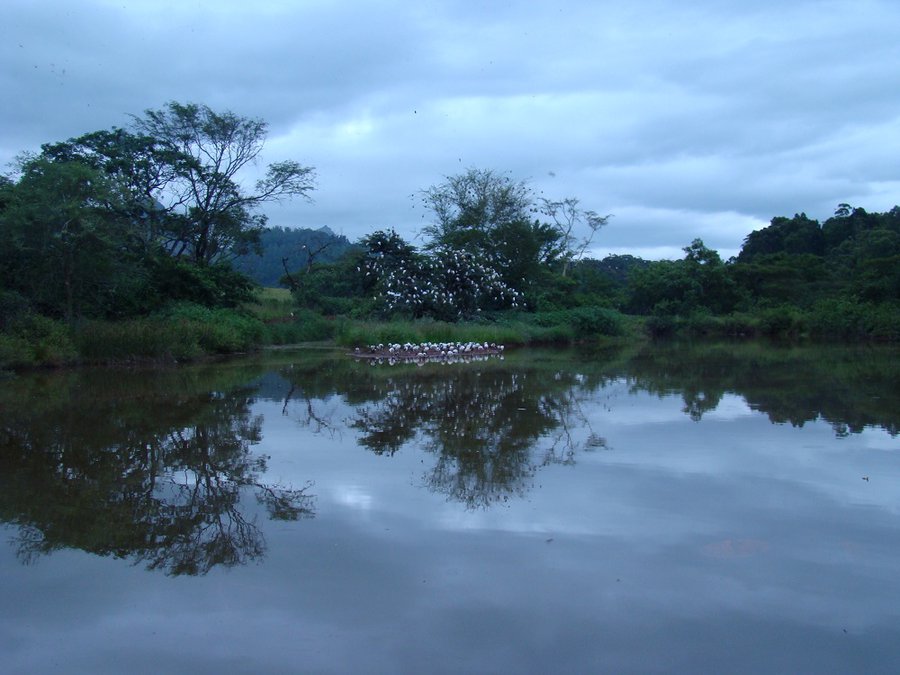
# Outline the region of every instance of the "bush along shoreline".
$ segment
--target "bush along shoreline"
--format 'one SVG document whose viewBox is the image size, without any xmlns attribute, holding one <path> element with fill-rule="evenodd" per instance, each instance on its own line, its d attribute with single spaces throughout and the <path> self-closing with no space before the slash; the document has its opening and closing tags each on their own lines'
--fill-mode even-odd
<svg viewBox="0 0 900 675">
<path fill-rule="evenodd" d="M 259 300 L 239 308 L 210 308 L 183 302 L 146 317 L 117 320 L 81 320 L 71 324 L 29 312 L 5 319 L 0 327 L 0 370 L 17 370 L 46 367 L 155 364 L 168 365 L 257 351 L 269 347 L 324 343 L 349 352 L 376 344 L 472 343 L 504 345 L 508 348 L 604 342 L 630 344 L 642 341 L 690 339 L 787 340 L 798 342 L 895 342 L 900 340 L 900 312 L 876 311 L 861 305 L 826 303 L 806 311 L 790 307 L 777 307 L 761 311 L 718 316 L 709 314 L 632 316 L 608 308 L 588 307 L 532 313 L 510 312 L 481 318 L 476 321 L 448 322 L 425 318 L 377 320 L 325 315 L 296 307 L 281 295 L 276 303 L 265 299 L 274 289 L 262 289 Z"/>
<path fill-rule="evenodd" d="M 250 351 L 259 347 L 265 340 L 265 325 L 253 316 L 234 310 L 211 310 L 197 306 L 179 306 L 166 313 L 117 321 L 103 320 L 83 320 L 71 324 L 34 314 L 21 316 L 8 323 L 0 334 L 0 368 L 15 369 L 31 367 L 131 363 L 174 363 L 194 360 L 208 356 Z"/>
<path fill-rule="evenodd" d="M 253 352 L 268 346 L 279 346 L 326 341 L 338 348 L 351 349 L 377 343 L 472 342 L 515 346 L 565 344 L 598 339 L 626 339 L 637 335 L 634 321 L 613 310 L 597 308 L 583 308 L 534 314 L 518 313 L 472 322 L 451 322 L 423 319 L 364 320 L 345 317 L 328 317 L 310 310 L 295 308 L 288 302 L 266 302 L 264 289 L 261 301 L 241 308 L 212 309 L 195 304 L 181 303 L 146 317 L 117 320 L 81 320 L 71 324 L 28 312 L 5 321 L 0 332 L 0 369 L 118 364 L 168 364 L 186 362 L 216 356 Z"/>
</svg>

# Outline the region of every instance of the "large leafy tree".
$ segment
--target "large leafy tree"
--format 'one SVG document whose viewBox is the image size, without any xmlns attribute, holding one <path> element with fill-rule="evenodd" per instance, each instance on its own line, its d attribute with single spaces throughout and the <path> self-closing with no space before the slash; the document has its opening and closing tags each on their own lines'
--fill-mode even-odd
<svg viewBox="0 0 900 675">
<path fill-rule="evenodd" d="M 219 113 L 206 106 L 171 102 L 159 110 L 149 110 L 133 119 L 132 128 L 97 131 L 60 143 L 43 145 L 42 156 L 52 161 L 77 161 L 104 173 L 114 180 L 121 197 L 120 214 L 131 222 L 133 233 L 147 244 L 153 243 L 175 257 L 183 257 L 203 266 L 235 257 L 256 247 L 267 218 L 258 211 L 265 203 L 297 196 L 307 199 L 314 186 L 314 170 L 291 160 L 272 163 L 250 189 L 244 180 L 262 153 L 268 126 L 261 120 L 243 117 L 228 111 Z"/>
<path fill-rule="evenodd" d="M 804 212 L 790 219 L 783 217 L 772 218 L 770 226 L 751 232 L 745 239 L 738 260 L 742 262 L 749 262 L 760 256 L 775 254 L 782 252 L 793 255 L 809 254 L 822 256 L 825 243 L 822 230 L 817 221 L 809 219 Z"/>
<path fill-rule="evenodd" d="M 487 170 L 471 168 L 461 174 L 446 177 L 443 183 L 429 187 L 421 192 L 422 202 L 434 215 L 435 220 L 423 230 L 430 239 L 429 248 L 447 247 L 475 252 L 482 252 L 490 247 L 491 235 L 496 228 L 518 221 L 528 221 L 533 210 L 532 189 L 524 182 L 515 182 L 506 175 Z"/>
<path fill-rule="evenodd" d="M 147 249 L 157 245 L 167 248 L 187 229 L 183 214 L 178 212 L 184 200 L 170 199 L 165 205 L 161 200 L 168 196 L 170 186 L 176 183 L 180 175 L 188 172 L 192 159 L 168 147 L 153 137 L 119 128 L 92 132 L 66 141 L 43 145 L 41 157 L 52 162 L 78 162 L 105 175 L 109 184 L 114 186 L 119 200 L 106 203 L 116 216 L 128 222 L 131 235 Z"/>
<path fill-rule="evenodd" d="M 6 294 L 15 293 L 41 312 L 70 319 L 82 316 L 119 316 L 142 313 L 175 298 L 217 305 L 231 305 L 246 294 L 247 281 L 227 268 L 229 259 L 253 247 L 266 220 L 259 208 L 268 202 L 296 195 L 307 199 L 313 187 L 314 170 L 291 161 L 270 164 L 252 188 L 245 186 L 252 167 L 259 158 L 266 135 L 266 123 L 192 104 L 169 103 L 165 108 L 135 117 L 131 128 L 96 131 L 61 143 L 44 144 L 40 155 L 22 158 L 17 175 L 0 180 L 0 282 Z"/>
<path fill-rule="evenodd" d="M 183 230 L 166 242 L 167 248 L 176 256 L 188 255 L 198 264 L 203 265 L 240 254 L 257 243 L 267 218 L 257 210 L 264 204 L 290 197 L 308 198 L 314 186 L 314 169 L 290 160 L 270 164 L 251 190 L 242 185 L 242 177 L 259 158 L 267 133 L 267 124 L 262 120 L 242 117 L 228 111 L 219 113 L 204 105 L 171 102 L 160 110 L 146 110 L 143 116 L 134 118 L 134 127 L 139 134 L 153 139 L 162 151 L 177 159 L 171 180 L 154 192 L 154 197 L 182 216 Z"/>
<path fill-rule="evenodd" d="M 80 162 L 53 162 L 41 157 L 24 159 L 20 164 L 21 175 L 18 181 L 5 189 L 5 206 L 0 215 L 0 281 L 5 288 L 16 292 L 29 299 L 36 308 L 46 313 L 71 319 L 77 316 L 112 314 L 122 311 L 140 280 L 129 267 L 131 252 L 123 222 L 110 215 L 119 208 L 118 192 L 104 174 Z"/>
<path fill-rule="evenodd" d="M 605 225 L 610 216 L 599 216 L 596 212 L 580 208 L 580 201 L 572 197 L 556 201 L 536 197 L 528 182 L 513 180 L 507 175 L 488 170 L 472 168 L 460 174 L 446 177 L 443 182 L 423 190 L 421 196 L 423 202 L 433 215 L 434 221 L 424 228 L 424 233 L 429 239 L 426 248 L 436 249 L 441 247 L 462 250 L 478 255 L 495 267 L 510 284 L 527 285 L 536 279 L 532 276 L 513 280 L 510 275 L 534 271 L 539 267 L 554 267 L 565 277 L 572 263 L 583 255 L 598 230 Z"/>
</svg>

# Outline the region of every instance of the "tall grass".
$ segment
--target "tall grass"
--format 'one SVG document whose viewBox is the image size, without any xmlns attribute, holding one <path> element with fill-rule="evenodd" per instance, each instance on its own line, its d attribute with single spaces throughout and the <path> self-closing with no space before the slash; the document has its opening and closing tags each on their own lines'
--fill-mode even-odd
<svg viewBox="0 0 900 675">
<path fill-rule="evenodd" d="M 265 325 L 265 340 L 266 344 L 282 345 L 313 341 L 327 340 L 333 338 L 336 330 L 336 320 L 328 319 L 310 310 L 294 310 L 292 316 L 285 320 L 270 322 Z"/>
<path fill-rule="evenodd" d="M 0 368 L 13 368 L 37 365 L 63 365 L 74 362 L 77 358 L 77 350 L 72 338 L 70 329 L 62 322 L 31 313 L 26 313 L 11 321 L 4 332 L 0 333 Z"/>
<path fill-rule="evenodd" d="M 125 362 L 138 360 L 171 361 L 189 360 L 201 356 L 205 351 L 200 344 L 199 335 L 201 331 L 199 326 L 185 321 L 171 322 L 155 318 L 143 318 L 116 322 L 100 321 L 85 322 L 76 329 L 75 338 L 81 360 L 90 363 L 115 362 Z"/>
<path fill-rule="evenodd" d="M 287 289 L 279 288 L 258 288 L 255 293 L 254 301 L 244 304 L 242 308 L 263 322 L 277 322 L 289 320 L 295 311 L 296 305 L 294 298 Z"/>
<path fill-rule="evenodd" d="M 485 342 L 516 346 L 531 344 L 571 343 L 578 340 L 621 335 L 626 331 L 624 319 L 618 313 L 601 309 L 602 315 L 574 310 L 565 310 L 537 315 L 519 315 L 503 317 L 494 322 L 451 323 L 427 319 L 415 320 L 396 320 L 383 322 L 342 319 L 337 322 L 334 338 L 341 345 L 351 347 L 382 343 L 461 342 Z"/>
<path fill-rule="evenodd" d="M 125 362 L 138 360 L 179 361 L 189 360 L 208 354 L 222 354 L 254 350 L 261 344 L 265 336 L 265 327 L 258 319 L 238 310 L 226 309 L 212 309 L 190 304 L 179 304 L 153 316 L 112 322 L 106 321 L 90 321 L 79 324 L 75 329 L 74 336 L 80 360 L 91 363 L 106 362 Z"/>
</svg>

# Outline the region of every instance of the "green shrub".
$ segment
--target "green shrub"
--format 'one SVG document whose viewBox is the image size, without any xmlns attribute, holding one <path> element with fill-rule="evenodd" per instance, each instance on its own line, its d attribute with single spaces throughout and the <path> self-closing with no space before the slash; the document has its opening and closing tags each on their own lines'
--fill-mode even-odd
<svg viewBox="0 0 900 675">
<path fill-rule="evenodd" d="M 191 304 L 178 304 L 150 317 L 113 322 L 103 321 L 82 322 L 76 332 L 78 351 L 83 359 L 90 362 L 100 362 L 140 360 L 189 360 L 205 354 L 230 353 L 249 350 L 261 344 L 267 335 L 264 324 L 247 313 L 231 309 L 213 309 Z"/>
<path fill-rule="evenodd" d="M 865 333 L 862 322 L 863 316 L 863 310 L 861 304 L 845 299 L 827 299 L 816 303 L 809 314 L 808 321 L 809 330 L 812 335 L 822 338 L 843 338 L 858 337 Z"/>
<path fill-rule="evenodd" d="M 288 289 L 273 288 L 258 288 L 252 301 L 244 304 L 242 308 L 260 320 L 265 322 L 285 320 L 296 310 L 296 304 Z"/>
<path fill-rule="evenodd" d="M 623 320 L 621 315 L 614 310 L 598 307 L 578 307 L 576 308 L 534 314 L 532 321 L 538 326 L 555 328 L 566 327 L 570 329 L 559 334 L 574 338 L 582 338 L 600 336 L 620 336 L 623 332 Z"/>
<path fill-rule="evenodd" d="M 82 323 L 78 328 L 75 335 L 78 350 L 82 359 L 89 362 L 125 362 L 135 360 L 188 360 L 199 356 L 204 352 L 199 343 L 199 333 L 195 327 L 186 322 L 171 322 L 157 318 L 142 318 L 122 321 L 95 321 Z"/>
<path fill-rule="evenodd" d="M 205 266 L 200 266 L 176 257 L 161 255 L 152 259 L 151 273 L 152 283 L 159 297 L 166 300 L 197 304 L 209 307 L 234 307 L 241 303 L 250 302 L 254 299 L 254 285 L 247 277 L 231 268 L 229 264 L 221 263 Z"/>
<path fill-rule="evenodd" d="M 22 295 L 14 291 L 4 290 L 0 289 L 0 330 L 5 330 L 10 327 L 17 321 L 30 313 L 30 305 L 27 299 Z"/>
<path fill-rule="evenodd" d="M 77 359 L 77 351 L 73 342 L 70 329 L 65 323 L 35 314 L 25 314 L 12 322 L 6 334 L 13 339 L 7 341 L 7 348 L 22 355 L 22 347 L 20 341 L 27 345 L 26 363 L 57 366 L 73 362 Z"/>
<path fill-rule="evenodd" d="M 894 341 L 900 340 L 900 305 L 893 303 L 870 304 L 862 319 L 862 326 L 868 336 L 877 340 Z"/>
<path fill-rule="evenodd" d="M 270 344 L 282 345 L 302 342 L 326 340 L 334 337 L 336 330 L 336 322 L 309 310 L 300 309 L 293 312 L 293 317 L 288 321 L 270 323 L 265 326 L 265 341 Z"/>
<path fill-rule="evenodd" d="M 28 342 L 22 338 L 14 335 L 0 333 L 0 369 L 16 368 L 35 364 L 35 356 Z"/>
<path fill-rule="evenodd" d="M 646 331 L 651 337 L 656 338 L 670 337 L 675 334 L 679 326 L 679 322 L 675 316 L 666 313 L 664 314 L 655 314 L 647 318 L 644 325 Z"/>
<path fill-rule="evenodd" d="M 180 304 L 169 309 L 164 316 L 185 329 L 197 331 L 198 342 L 203 351 L 210 353 L 230 353 L 249 350 L 261 344 L 265 336 L 265 327 L 263 323 L 249 314 L 231 309 L 212 309 L 195 305 Z"/>
<path fill-rule="evenodd" d="M 749 337 L 754 336 L 760 331 L 759 322 L 756 318 L 751 315 L 743 313 L 734 313 L 721 318 L 721 330 L 723 335 L 727 337 Z"/>
<path fill-rule="evenodd" d="M 804 322 L 802 316 L 797 309 L 789 306 L 782 305 L 762 310 L 759 315 L 759 331 L 764 335 L 772 337 L 793 337 L 798 335 L 802 330 Z"/>
</svg>

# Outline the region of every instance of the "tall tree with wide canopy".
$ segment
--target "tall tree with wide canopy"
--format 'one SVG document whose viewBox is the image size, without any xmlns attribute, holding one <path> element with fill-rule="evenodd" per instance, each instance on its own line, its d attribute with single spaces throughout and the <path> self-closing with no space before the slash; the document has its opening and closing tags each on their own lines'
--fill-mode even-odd
<svg viewBox="0 0 900 675">
<path fill-rule="evenodd" d="M 314 170 L 291 160 L 270 164 L 251 190 L 245 186 L 252 166 L 259 159 L 266 133 L 266 123 L 227 112 L 218 114 L 206 106 L 172 103 L 160 110 L 146 112 L 128 129 L 99 130 L 64 142 L 45 144 L 40 155 L 22 157 L 16 175 L 0 180 L 0 287 L 23 297 L 42 312 L 71 319 L 83 316 L 122 316 L 142 313 L 173 299 L 230 305 L 245 295 L 247 283 L 224 262 L 256 245 L 266 217 L 258 211 L 263 204 L 296 195 L 308 199 L 313 186 Z"/>
<path fill-rule="evenodd" d="M 436 219 L 423 230 L 429 239 L 428 248 L 445 247 L 464 250 L 482 256 L 505 273 L 535 266 L 558 266 L 563 277 L 568 273 L 571 263 L 583 255 L 598 230 L 606 224 L 610 216 L 600 216 L 596 212 L 582 209 L 577 198 L 554 200 L 535 197 L 533 190 L 526 181 L 516 182 L 506 175 L 490 170 L 471 168 L 461 174 L 445 177 L 445 181 L 421 191 L 421 199 Z M 511 245 L 511 239 L 521 242 L 522 246 Z M 540 215 L 547 217 L 546 222 L 541 222 Z"/>
<path fill-rule="evenodd" d="M 531 190 L 525 182 L 515 182 L 506 175 L 487 170 L 471 168 L 461 174 L 446 177 L 443 183 L 431 186 L 421 192 L 422 203 L 434 214 L 435 221 L 423 230 L 430 239 L 429 248 L 447 247 L 475 252 L 482 252 L 490 247 L 491 234 L 495 228 L 514 222 L 530 220 L 533 203 Z"/>
<path fill-rule="evenodd" d="M 239 116 L 229 111 L 218 113 L 204 105 L 171 102 L 161 109 L 145 111 L 144 116 L 134 117 L 134 128 L 139 134 L 154 139 L 161 149 L 179 158 L 173 178 L 154 195 L 164 203 L 168 200 L 183 217 L 184 230 L 167 243 L 170 252 L 177 256 L 189 255 L 198 265 L 206 265 L 244 252 L 257 243 L 267 218 L 257 210 L 265 203 L 298 196 L 307 199 L 314 186 L 314 169 L 290 160 L 272 163 L 251 191 L 242 187 L 241 176 L 259 159 L 267 133 L 267 124 L 261 120 Z"/>
</svg>

